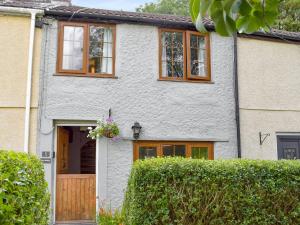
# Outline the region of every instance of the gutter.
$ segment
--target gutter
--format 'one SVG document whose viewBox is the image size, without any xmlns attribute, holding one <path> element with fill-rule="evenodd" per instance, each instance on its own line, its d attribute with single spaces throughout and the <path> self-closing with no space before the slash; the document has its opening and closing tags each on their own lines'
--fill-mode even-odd
<svg viewBox="0 0 300 225">
<path fill-rule="evenodd" d="M 235 115 L 236 119 L 237 137 L 237 148 L 238 158 L 241 158 L 241 145 L 240 126 L 240 120 L 239 105 L 239 101 L 238 76 L 238 61 L 237 40 L 237 34 L 235 34 L 233 38 L 234 38 L 234 69 L 233 73 L 234 77 L 234 84 L 235 90 L 234 94 L 235 100 Z"/>
<path fill-rule="evenodd" d="M 30 113 L 31 99 L 32 77 L 33 55 L 34 46 L 35 32 L 35 28 L 36 16 L 39 15 L 43 15 L 44 11 L 42 10 L 25 8 L 7 7 L 1 7 L 0 5 L 0 12 L 4 12 L 10 14 L 20 14 L 25 16 L 29 15 L 31 16 L 30 33 L 29 44 L 28 53 L 27 74 L 26 95 L 25 117 L 24 130 L 24 151 L 25 153 L 29 153 L 29 146 L 30 124 Z"/>
</svg>

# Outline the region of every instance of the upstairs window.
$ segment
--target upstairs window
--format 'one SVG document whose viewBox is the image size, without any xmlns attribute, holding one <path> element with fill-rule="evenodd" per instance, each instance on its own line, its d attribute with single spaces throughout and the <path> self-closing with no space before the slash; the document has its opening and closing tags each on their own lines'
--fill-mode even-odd
<svg viewBox="0 0 300 225">
<path fill-rule="evenodd" d="M 134 160 L 150 158 L 163 157 L 184 157 L 196 159 L 214 159 L 213 146 L 213 142 L 189 142 L 167 141 L 138 141 L 134 143 Z"/>
<path fill-rule="evenodd" d="M 192 80 L 209 81 L 211 80 L 210 69 L 210 51 L 209 36 L 201 34 L 198 32 L 177 30 L 161 29 L 160 32 L 160 79 L 163 80 L 175 80 L 179 81 Z"/>
<path fill-rule="evenodd" d="M 58 73 L 63 75 L 67 74 L 81 76 L 108 77 L 114 77 L 115 35 L 115 26 L 111 25 L 95 24 L 85 24 L 62 22 L 60 24 L 60 31 L 58 49 Z"/>
</svg>

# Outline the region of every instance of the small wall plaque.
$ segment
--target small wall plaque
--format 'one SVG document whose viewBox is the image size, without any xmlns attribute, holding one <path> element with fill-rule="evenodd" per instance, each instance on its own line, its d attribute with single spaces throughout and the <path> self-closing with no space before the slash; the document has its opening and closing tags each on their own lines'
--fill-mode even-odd
<svg viewBox="0 0 300 225">
<path fill-rule="evenodd" d="M 51 152 L 49 151 L 43 151 L 41 152 L 41 156 L 40 160 L 45 164 L 51 164 Z"/>
<path fill-rule="evenodd" d="M 41 156 L 40 160 L 45 164 L 51 164 L 51 158 L 42 158 Z"/>
<path fill-rule="evenodd" d="M 50 154 L 51 156 L 50 151 L 42 151 L 41 157 L 44 158 L 50 158 Z"/>
</svg>

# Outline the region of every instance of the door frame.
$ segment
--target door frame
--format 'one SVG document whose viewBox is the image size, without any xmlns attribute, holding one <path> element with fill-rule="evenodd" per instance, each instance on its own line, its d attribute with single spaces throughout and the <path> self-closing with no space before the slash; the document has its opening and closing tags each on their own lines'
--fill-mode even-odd
<svg viewBox="0 0 300 225">
<path fill-rule="evenodd" d="M 54 127 L 54 137 L 53 139 L 54 143 L 54 147 L 53 152 L 55 155 L 53 162 L 53 166 L 52 187 L 53 193 L 52 197 L 53 207 L 53 216 L 52 220 L 54 225 L 56 222 L 56 178 L 57 172 L 56 168 L 57 164 L 57 153 L 58 127 L 66 126 L 69 127 L 77 127 L 88 126 L 86 127 L 93 126 L 97 126 L 97 122 L 57 122 Z M 98 207 L 99 205 L 99 187 L 99 180 L 98 176 L 99 170 L 98 172 L 99 164 L 99 145 L 97 139 L 96 140 L 96 168 L 96 174 L 95 172 L 96 180 L 96 194 L 95 199 L 96 197 L 96 217 L 97 215 L 98 210 L 99 211 Z"/>
</svg>

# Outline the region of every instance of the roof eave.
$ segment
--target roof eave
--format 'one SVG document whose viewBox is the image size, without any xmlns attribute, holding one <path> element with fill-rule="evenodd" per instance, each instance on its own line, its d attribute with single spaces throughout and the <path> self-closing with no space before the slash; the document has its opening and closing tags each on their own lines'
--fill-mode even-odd
<svg viewBox="0 0 300 225">
<path fill-rule="evenodd" d="M 105 15 L 96 15 L 85 13 L 81 13 L 75 14 L 71 12 L 62 12 L 51 10 L 46 10 L 45 13 L 46 16 L 52 16 L 58 19 L 59 20 L 69 20 L 71 17 L 73 21 L 79 20 L 84 21 L 99 22 L 107 21 L 105 22 L 122 23 L 138 24 L 147 25 L 155 25 L 161 27 L 172 28 L 185 29 L 196 30 L 196 29 L 193 23 L 182 22 L 178 21 L 170 21 L 155 19 L 144 18 L 128 17 L 121 16 Z M 215 27 L 208 25 L 206 25 L 206 27 L 209 31 L 213 31 Z"/>
<path fill-rule="evenodd" d="M 81 13 L 65 12 L 50 9 L 45 11 L 45 16 L 49 16 L 54 17 L 59 20 L 68 20 L 72 19 L 74 21 L 98 22 L 117 23 L 125 23 L 147 25 L 154 25 L 159 27 L 172 28 L 183 29 L 196 30 L 196 29 L 193 23 L 177 21 L 164 20 L 152 18 L 141 18 L 124 16 L 104 15 L 95 14 L 80 12 Z M 260 38 L 277 40 L 278 41 L 295 43 L 300 44 L 300 36 L 294 36 L 282 34 L 268 33 L 260 32 L 256 32 L 252 34 L 238 34 L 238 36 L 243 37 L 256 38 L 260 39 Z M 216 30 L 213 24 L 205 24 L 206 29 L 211 32 Z"/>
<path fill-rule="evenodd" d="M 261 39 L 270 40 L 274 40 L 282 42 L 298 44 L 300 44 L 300 34 L 297 38 L 297 36 L 292 36 L 281 34 L 268 33 L 260 32 L 256 32 L 254 33 L 250 34 L 246 34 L 242 33 L 237 35 L 240 37 L 250 38 Z"/>
</svg>

